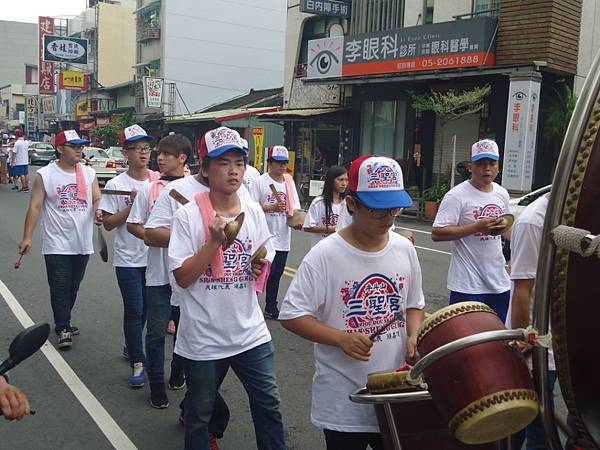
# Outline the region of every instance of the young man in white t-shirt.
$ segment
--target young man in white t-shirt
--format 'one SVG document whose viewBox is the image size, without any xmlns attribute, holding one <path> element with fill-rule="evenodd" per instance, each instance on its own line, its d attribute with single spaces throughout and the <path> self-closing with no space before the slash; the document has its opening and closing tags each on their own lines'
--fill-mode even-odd
<svg viewBox="0 0 600 450">
<path fill-rule="evenodd" d="M 14 130 L 17 138 L 12 151 L 13 153 L 13 158 L 11 164 L 14 176 L 20 180 L 21 184 L 20 192 L 29 192 L 29 181 L 28 174 L 29 154 L 28 156 L 29 142 L 25 138 L 21 129 Z"/>
<path fill-rule="evenodd" d="M 100 206 L 103 212 L 104 226 L 107 231 L 116 230 L 114 242 L 113 263 L 124 306 L 123 327 L 126 347 L 133 373 L 128 380 L 131 387 L 143 387 L 145 380 L 144 367 L 146 358 L 144 354 L 142 334 L 146 318 L 145 309 L 145 277 L 147 261 L 147 247 L 143 241 L 130 234 L 127 230 L 126 221 L 137 192 L 159 177 L 158 173 L 149 170 L 148 166 L 154 138 L 148 135 L 145 130 L 138 125 L 133 125 L 124 129 L 121 138 L 123 152 L 128 164 L 128 170 L 108 181 L 104 187 L 108 190 L 130 191 L 132 195 L 103 195 Z"/>
<path fill-rule="evenodd" d="M 415 249 L 408 239 L 388 231 L 396 218 L 412 201 L 404 189 L 401 168 L 392 158 L 368 155 L 353 161 L 349 171 L 349 191 L 345 201 L 352 215 L 352 224 L 314 246 L 305 257 L 283 301 L 280 319 L 285 328 L 315 343 L 315 375 L 313 379 L 311 419 L 313 424 L 324 429 L 328 450 L 365 450 L 369 444 L 373 450 L 384 449 L 372 406 L 354 403 L 349 400 L 349 394 L 365 385 L 369 372 L 392 371 L 406 363 L 414 363 L 418 357 L 416 349 L 417 332 L 423 320 L 424 298 L 421 283 L 421 270 Z M 392 325 L 381 335 L 371 338 L 378 328 L 393 320 Z"/>
<path fill-rule="evenodd" d="M 168 250 L 169 266 L 178 285 L 181 314 L 175 351 L 183 361 L 188 389 L 185 406 L 185 449 L 210 450 L 209 424 L 214 412 L 218 389 L 231 366 L 242 382 L 249 396 L 258 449 L 285 449 L 285 444 L 278 389 L 274 369 L 274 348 L 257 300 L 255 278 L 260 277 L 268 260 L 261 259 L 250 262 L 251 256 L 269 237 L 265 217 L 260 205 L 237 194 L 242 182 L 246 161 L 246 153 L 234 130 L 218 129 L 206 139 L 208 153 L 202 163 L 201 173 L 210 188 L 209 192 L 197 194 L 188 204 L 177 211 L 173 220 Z M 241 213 L 245 213 L 243 224 L 234 240 L 223 248 L 226 240 L 225 225 Z M 273 258 L 273 251 L 267 241 L 267 259 Z"/>
<path fill-rule="evenodd" d="M 57 161 L 38 170 L 33 186 L 30 202 L 25 221 L 23 238 L 19 246 L 20 254 L 27 254 L 31 248 L 33 233 L 41 214 L 42 252 L 45 260 L 52 307 L 59 348 L 66 349 L 72 346 L 72 336 L 79 334 L 79 329 L 71 324 L 71 313 L 75 303 L 78 290 L 86 269 L 90 254 L 93 254 L 93 223 L 102 223 L 102 214 L 98 208 L 101 195 L 94 170 L 81 164 L 83 146 L 90 142 L 80 138 L 75 130 L 59 132 L 54 140 L 59 156 Z"/>
<path fill-rule="evenodd" d="M 276 320 L 279 316 L 278 301 L 278 295 L 280 280 L 284 271 L 291 243 L 291 230 L 287 223 L 287 219 L 293 215 L 295 209 L 300 209 L 300 203 L 296 187 L 291 176 L 287 172 L 289 161 L 289 153 L 286 147 L 280 146 L 274 146 L 268 149 L 268 172 L 264 174 L 253 184 L 251 193 L 254 200 L 258 202 L 265 214 L 269 230 L 272 236 L 271 242 L 276 252 L 272 265 L 266 289 L 266 298 L 265 315 Z M 299 224 L 295 229 L 301 230 L 303 224 Z M 273 192 L 271 185 L 277 193 L 277 197 Z"/>
<path fill-rule="evenodd" d="M 146 372 L 150 387 L 150 403 L 152 407 L 159 409 L 168 407 L 169 403 L 166 389 L 164 371 L 164 353 L 168 322 L 171 315 L 171 299 L 172 291 L 166 266 L 166 247 L 154 246 L 147 240 L 145 226 L 149 220 L 150 215 L 162 192 L 171 181 L 183 178 L 185 165 L 191 156 L 192 149 L 191 142 L 185 136 L 174 134 L 162 138 L 158 145 L 158 161 L 161 177 L 138 192 L 127 220 L 127 230 L 132 234 L 145 242 L 149 246 L 148 253 L 146 275 L 146 312 L 147 316 L 145 345 L 146 355 Z M 181 363 L 174 357 L 171 364 L 171 371 L 182 372 Z M 182 376 L 176 374 L 175 378 L 183 380 Z M 183 388 L 183 381 L 179 387 Z"/>
<path fill-rule="evenodd" d="M 536 275 L 545 217 L 548 206 L 550 194 L 546 194 L 527 206 L 517 219 L 513 227 L 511 239 L 511 272 L 510 276 L 514 284 L 510 308 L 511 313 L 507 321 L 507 328 L 526 328 L 532 324 L 534 294 Z M 521 448 L 524 439 L 527 439 L 526 450 L 547 449 L 544 428 L 539 416 L 513 439 L 513 444 L 518 444 L 513 448 Z M 550 348 L 548 355 L 548 375 L 549 389 L 552 394 L 557 377 L 553 352 Z M 524 351 L 529 349 L 526 344 L 520 343 L 520 349 Z M 514 439 L 519 439 L 516 443 Z"/>
<path fill-rule="evenodd" d="M 447 286 L 450 291 L 450 304 L 466 301 L 480 301 L 494 309 L 504 323 L 506 318 L 510 297 L 510 280 L 505 267 L 505 262 L 502 251 L 501 236 L 496 234 L 499 230 L 498 217 L 509 212 L 509 194 L 504 188 L 493 182 L 499 171 L 499 152 L 497 144 L 493 140 L 484 139 L 473 144 L 471 151 L 471 160 L 469 167 L 471 178 L 454 187 L 444 196 L 433 224 L 432 237 L 433 241 L 452 241 L 452 256 L 449 269 Z"/>
</svg>

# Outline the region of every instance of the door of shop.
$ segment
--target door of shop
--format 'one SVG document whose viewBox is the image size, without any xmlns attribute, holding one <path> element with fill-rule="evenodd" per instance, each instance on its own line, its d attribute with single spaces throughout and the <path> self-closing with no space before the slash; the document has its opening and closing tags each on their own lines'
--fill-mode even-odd
<svg viewBox="0 0 600 450">
<path fill-rule="evenodd" d="M 323 126 L 313 127 L 309 125 L 308 126 L 299 128 L 298 139 L 296 147 L 296 151 L 295 178 L 300 189 L 301 202 L 304 206 L 308 205 L 315 195 L 320 195 L 314 190 L 310 191 L 310 181 L 323 181 L 328 167 L 338 164 L 340 160 L 340 126 Z"/>
</svg>

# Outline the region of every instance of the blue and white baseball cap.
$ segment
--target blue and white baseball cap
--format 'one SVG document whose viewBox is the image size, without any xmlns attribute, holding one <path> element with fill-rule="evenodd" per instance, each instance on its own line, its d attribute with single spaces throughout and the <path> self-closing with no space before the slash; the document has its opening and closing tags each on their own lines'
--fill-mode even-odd
<svg viewBox="0 0 600 450">
<path fill-rule="evenodd" d="M 138 140 L 145 139 L 150 141 L 154 141 L 154 137 L 148 135 L 144 129 L 140 125 L 134 124 L 124 129 L 121 135 L 121 144 L 138 141 Z"/>
<path fill-rule="evenodd" d="M 388 157 L 373 155 L 365 155 L 352 162 L 349 171 L 349 190 L 355 192 L 362 203 L 369 208 L 376 209 L 405 208 L 412 206 L 412 200 L 408 194 L 404 189 L 402 171 L 398 163 L 394 160 Z"/>
<path fill-rule="evenodd" d="M 289 161 L 289 153 L 287 148 L 283 146 L 277 145 L 273 146 L 268 149 L 268 159 L 271 159 L 277 161 Z"/>
<path fill-rule="evenodd" d="M 69 144 L 74 145 L 86 145 L 90 143 L 90 140 L 82 139 L 75 130 L 66 130 L 58 133 L 55 138 L 55 146 L 57 147 L 61 145 Z"/>
<path fill-rule="evenodd" d="M 206 145 L 206 154 L 201 155 L 201 158 L 210 157 L 208 158 L 218 157 L 227 152 L 235 149 L 244 155 L 247 155 L 247 149 L 244 148 L 241 138 L 238 132 L 232 129 L 225 127 L 220 127 L 218 128 L 207 132 L 204 137 Z"/>
<path fill-rule="evenodd" d="M 495 141 L 488 139 L 483 139 L 473 144 L 471 150 L 471 161 L 475 162 L 484 158 L 488 158 L 496 161 L 499 160 L 499 150 L 498 146 Z"/>
</svg>

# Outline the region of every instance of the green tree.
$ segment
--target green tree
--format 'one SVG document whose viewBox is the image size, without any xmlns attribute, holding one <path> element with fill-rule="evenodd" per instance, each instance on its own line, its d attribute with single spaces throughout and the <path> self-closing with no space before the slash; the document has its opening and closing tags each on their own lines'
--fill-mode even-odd
<svg viewBox="0 0 600 450">
<path fill-rule="evenodd" d="M 436 188 L 440 186 L 441 179 L 444 148 L 443 144 L 444 140 L 444 131 L 447 124 L 467 115 L 479 112 L 483 107 L 485 97 L 491 93 L 491 87 L 487 85 L 483 87 L 476 87 L 470 90 L 456 91 L 451 89 L 444 92 L 431 91 L 425 94 L 416 94 L 411 92 L 412 107 L 417 111 L 432 111 L 440 122 L 440 127 L 441 135 L 439 145 L 439 165 L 436 180 Z"/>
<path fill-rule="evenodd" d="M 120 143 L 120 137 L 123 129 L 135 123 L 132 114 L 130 112 L 118 117 L 115 123 L 111 123 L 102 126 L 94 130 L 90 130 L 90 135 L 100 137 L 102 141 L 101 145 L 104 149 L 113 146 L 118 146 Z"/>
<path fill-rule="evenodd" d="M 564 83 L 560 85 L 552 88 L 553 95 L 549 101 L 549 106 L 545 108 L 546 118 L 544 128 L 544 138 L 554 151 L 554 160 L 557 160 L 566 131 L 576 104 L 577 100 L 569 86 Z"/>
</svg>

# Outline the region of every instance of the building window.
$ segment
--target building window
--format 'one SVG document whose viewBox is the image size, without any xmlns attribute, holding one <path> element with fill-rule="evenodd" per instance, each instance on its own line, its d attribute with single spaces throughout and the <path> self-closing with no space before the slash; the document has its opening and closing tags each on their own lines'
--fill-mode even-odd
<svg viewBox="0 0 600 450">
<path fill-rule="evenodd" d="M 473 7 L 473 17 L 483 16 L 498 17 L 500 8 L 500 0 L 474 0 Z"/>
<path fill-rule="evenodd" d="M 434 0 L 424 0 L 423 11 L 423 24 L 429 24 L 433 23 L 434 7 Z"/>
<path fill-rule="evenodd" d="M 361 126 L 361 154 L 380 154 L 399 159 L 403 159 L 405 133 L 406 101 L 370 101 L 362 103 Z"/>
<path fill-rule="evenodd" d="M 405 0 L 352 0 L 352 13 L 350 25 L 350 34 L 357 34 L 388 30 L 403 27 Z"/>
<path fill-rule="evenodd" d="M 329 31 L 332 25 L 341 23 L 339 19 L 334 17 L 330 18 L 317 17 L 307 20 L 303 29 L 301 45 L 297 68 L 296 69 L 297 77 L 302 77 L 306 75 L 306 67 L 308 56 L 308 41 L 318 39 L 329 37 Z"/>
<path fill-rule="evenodd" d="M 33 66 L 26 65 L 25 79 L 25 83 L 28 84 L 37 84 L 38 80 L 37 67 Z"/>
</svg>

